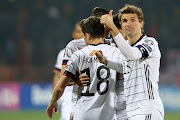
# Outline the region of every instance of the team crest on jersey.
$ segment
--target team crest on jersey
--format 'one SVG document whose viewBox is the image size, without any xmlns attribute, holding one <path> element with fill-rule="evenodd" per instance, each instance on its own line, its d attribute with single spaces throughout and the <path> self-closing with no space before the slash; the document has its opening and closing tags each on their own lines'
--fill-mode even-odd
<svg viewBox="0 0 180 120">
<path fill-rule="evenodd" d="M 152 49 L 152 48 L 146 44 L 143 43 L 142 45 L 147 48 L 151 53 Z"/>
<path fill-rule="evenodd" d="M 144 41 L 148 44 L 146 45 L 153 45 L 155 43 L 151 40 L 147 39 Z"/>
</svg>

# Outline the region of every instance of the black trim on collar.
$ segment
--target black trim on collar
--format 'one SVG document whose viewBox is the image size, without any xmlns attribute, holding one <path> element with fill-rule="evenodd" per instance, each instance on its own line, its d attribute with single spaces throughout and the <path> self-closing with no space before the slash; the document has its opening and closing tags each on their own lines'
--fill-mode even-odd
<svg viewBox="0 0 180 120">
<path fill-rule="evenodd" d="M 141 40 L 145 35 L 146 34 L 142 34 L 142 35 L 134 44 L 130 45 L 133 46 Z"/>
<path fill-rule="evenodd" d="M 97 44 L 88 44 L 90 45 L 97 46 L 101 44 L 105 44 L 103 43 L 99 43 Z"/>
</svg>

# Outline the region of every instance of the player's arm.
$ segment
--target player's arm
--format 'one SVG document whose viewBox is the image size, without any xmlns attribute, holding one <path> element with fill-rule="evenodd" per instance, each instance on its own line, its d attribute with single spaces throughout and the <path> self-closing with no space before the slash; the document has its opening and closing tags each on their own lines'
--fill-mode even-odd
<svg viewBox="0 0 180 120">
<path fill-rule="evenodd" d="M 132 60 L 139 59 L 143 57 L 141 51 L 136 47 L 132 47 L 128 44 L 119 31 L 115 25 L 113 21 L 112 10 L 111 10 L 109 14 L 105 15 L 104 14 L 101 18 L 101 23 L 102 23 L 109 28 L 116 43 L 118 47 L 123 54 L 128 60 Z"/>
<path fill-rule="evenodd" d="M 90 53 L 90 56 L 96 55 L 97 58 L 99 62 L 103 64 L 109 68 L 110 68 L 117 71 L 117 72 L 122 73 L 123 73 L 123 69 L 122 60 L 120 58 L 112 59 L 114 60 L 110 59 L 112 60 L 105 59 L 107 58 L 103 55 L 102 51 L 98 51 L 94 50 Z M 117 51 L 116 53 L 118 54 L 114 54 L 114 56 L 119 56 Z"/>
<path fill-rule="evenodd" d="M 65 71 L 67 67 L 67 61 L 65 65 L 64 61 L 63 60 L 62 68 L 60 73 L 60 77 L 64 75 L 63 74 Z M 70 80 L 68 86 L 70 86 L 74 85 L 74 83 L 71 79 L 71 82 Z"/>
<path fill-rule="evenodd" d="M 51 118 L 52 116 L 53 110 L 54 108 L 56 112 L 57 110 L 57 101 L 62 95 L 66 86 L 68 85 L 71 80 L 72 79 L 68 77 L 63 75 L 58 82 L 55 87 L 53 91 L 53 94 L 50 102 L 46 110 L 47 115 Z"/>
<path fill-rule="evenodd" d="M 54 88 L 60 78 L 60 70 L 56 69 L 54 69 L 54 76 L 53 81 L 52 88 Z"/>
</svg>

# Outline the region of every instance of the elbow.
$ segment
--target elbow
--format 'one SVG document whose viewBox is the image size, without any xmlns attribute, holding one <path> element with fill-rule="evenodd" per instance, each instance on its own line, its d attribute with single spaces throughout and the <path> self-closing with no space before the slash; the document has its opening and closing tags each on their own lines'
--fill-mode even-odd
<svg viewBox="0 0 180 120">
<path fill-rule="evenodd" d="M 129 61 L 134 60 L 134 56 L 128 56 L 126 57 L 128 61 L 129 60 L 131 60 Z"/>
<path fill-rule="evenodd" d="M 129 55 L 131 56 L 126 56 L 127 60 L 131 60 L 130 61 L 138 59 L 138 57 L 134 55 Z"/>
</svg>

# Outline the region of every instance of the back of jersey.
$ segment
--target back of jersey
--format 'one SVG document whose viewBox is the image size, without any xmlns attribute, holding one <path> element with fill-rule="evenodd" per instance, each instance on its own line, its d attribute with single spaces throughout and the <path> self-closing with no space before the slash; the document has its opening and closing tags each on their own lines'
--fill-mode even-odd
<svg viewBox="0 0 180 120">
<path fill-rule="evenodd" d="M 74 116 L 74 120 L 112 120 L 114 116 L 115 112 L 115 85 L 116 71 L 115 71 L 104 66 L 103 64 L 99 63 L 95 55 L 93 56 L 89 56 L 91 51 L 96 50 L 101 50 L 106 57 L 111 58 L 113 59 L 114 55 L 114 53 L 116 53 L 120 50 L 116 48 L 105 44 L 100 44 L 98 45 L 89 45 L 73 54 L 68 63 L 68 66 L 66 70 L 67 76 L 70 75 L 75 75 L 77 69 L 79 69 L 79 73 L 82 74 L 87 74 L 90 78 L 90 82 L 88 86 L 82 87 L 78 87 L 76 92 L 78 92 L 77 104 L 75 104 Z"/>
</svg>

